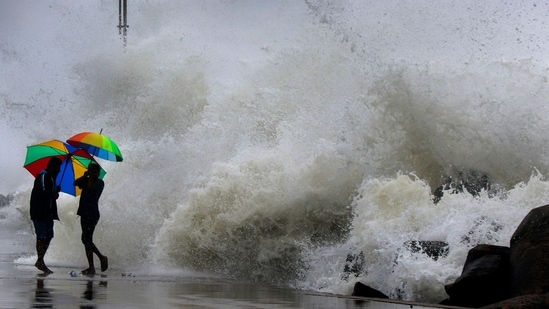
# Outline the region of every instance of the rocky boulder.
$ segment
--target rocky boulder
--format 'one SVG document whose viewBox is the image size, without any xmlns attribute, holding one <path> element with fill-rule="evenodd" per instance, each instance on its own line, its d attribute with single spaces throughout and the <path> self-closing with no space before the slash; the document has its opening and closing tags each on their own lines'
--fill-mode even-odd
<svg viewBox="0 0 549 309">
<path fill-rule="evenodd" d="M 509 298 L 510 274 L 510 265 L 509 261 L 510 249 L 507 247 L 488 245 L 478 245 L 469 251 L 468 255 L 461 274 L 454 282 L 454 283 L 444 286 L 449 298 L 445 303 L 450 305 L 470 307 L 479 307 L 494 303 Z"/>
<path fill-rule="evenodd" d="M 357 296 L 371 298 L 376 298 L 385 299 L 389 298 L 389 297 L 381 292 L 362 283 L 358 282 L 356 282 L 353 291 L 352 296 Z"/>
<path fill-rule="evenodd" d="M 525 295 L 506 300 L 485 306 L 480 309 L 545 309 L 549 308 L 549 293 L 545 294 Z"/>
<path fill-rule="evenodd" d="M 420 240 L 418 241 L 408 241 L 404 243 L 404 247 L 410 251 L 414 253 L 418 253 L 419 252 L 424 253 L 435 261 L 442 257 L 446 257 L 449 252 L 449 244 L 445 242 L 441 241 L 428 241 Z"/>
<path fill-rule="evenodd" d="M 446 285 L 445 289 L 449 297 L 441 303 L 446 305 L 490 309 L 526 309 L 549 308 L 549 204 L 531 210 L 521 222 L 511 238 L 509 247 L 481 244 L 471 249 L 468 254 L 461 275 L 451 284 Z M 424 252 L 435 260 L 446 255 L 448 248 L 444 242 L 416 241 L 404 243 L 404 248 L 414 252 Z M 384 294 L 361 283 L 356 283 L 352 295 L 377 298 L 387 298 Z M 350 273 L 357 272 L 362 273 L 365 261 L 360 256 L 349 259 L 350 265 L 360 265 L 360 271 L 351 267 L 346 271 Z"/>
<path fill-rule="evenodd" d="M 511 287 L 511 295 L 514 296 L 549 293 L 549 205 L 545 205 L 534 209 L 530 211 L 520 224 L 513 235 L 510 242 L 511 253 L 510 258 L 512 282 Z"/>
</svg>

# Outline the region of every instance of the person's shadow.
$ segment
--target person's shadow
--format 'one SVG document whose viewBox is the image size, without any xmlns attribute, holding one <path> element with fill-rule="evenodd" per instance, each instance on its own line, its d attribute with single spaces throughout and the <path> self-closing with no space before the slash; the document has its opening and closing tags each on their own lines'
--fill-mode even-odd
<svg viewBox="0 0 549 309">
<path fill-rule="evenodd" d="M 37 278 L 34 301 L 32 308 L 53 308 L 53 303 L 52 298 L 50 292 L 44 285 L 44 279 L 42 278 Z"/>
</svg>

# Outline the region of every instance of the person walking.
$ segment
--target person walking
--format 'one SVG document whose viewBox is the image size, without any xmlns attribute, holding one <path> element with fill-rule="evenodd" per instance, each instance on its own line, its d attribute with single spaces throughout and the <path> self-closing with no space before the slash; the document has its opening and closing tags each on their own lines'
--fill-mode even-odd
<svg viewBox="0 0 549 309">
<path fill-rule="evenodd" d="M 99 178 L 100 170 L 100 166 L 94 163 L 90 163 L 87 170 L 83 176 L 74 181 L 74 185 L 82 189 L 77 215 L 80 216 L 82 232 L 81 240 L 84 245 L 89 267 L 81 272 L 84 275 L 91 275 L 95 274 L 94 259 L 94 253 L 98 256 L 101 266 L 101 271 L 106 271 L 108 268 L 108 260 L 107 256 L 102 255 L 93 242 L 93 234 L 100 217 L 98 202 L 104 188 L 104 181 Z"/>
<path fill-rule="evenodd" d="M 36 237 L 36 243 L 37 259 L 35 267 L 47 274 L 53 273 L 45 264 L 44 258 L 51 241 L 54 236 L 54 220 L 59 220 L 56 201 L 58 199 L 60 189 L 56 184 L 55 180 L 60 170 L 62 160 L 56 157 L 52 157 L 48 162 L 46 169 L 40 172 L 35 179 L 30 199 L 30 216 L 34 226 Z"/>
</svg>

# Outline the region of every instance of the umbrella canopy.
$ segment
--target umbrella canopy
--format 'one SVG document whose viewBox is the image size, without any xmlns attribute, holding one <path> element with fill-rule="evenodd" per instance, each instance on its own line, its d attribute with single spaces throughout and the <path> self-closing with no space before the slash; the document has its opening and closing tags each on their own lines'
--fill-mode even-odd
<svg viewBox="0 0 549 309">
<path fill-rule="evenodd" d="M 90 132 L 82 132 L 70 137 L 67 141 L 67 143 L 73 146 L 84 149 L 94 156 L 111 161 L 119 162 L 123 161 L 122 155 L 116 143 L 106 136 L 100 133 Z"/>
<path fill-rule="evenodd" d="M 73 185 L 74 180 L 82 176 L 91 162 L 97 163 L 93 157 L 89 153 L 82 149 L 77 148 L 58 140 L 51 140 L 38 144 L 32 145 L 27 147 L 27 152 L 24 167 L 35 177 L 46 168 L 49 161 L 52 157 L 57 157 L 62 160 L 60 171 L 56 179 L 56 183 L 60 188 L 62 192 L 75 196 L 79 196 L 82 190 Z M 105 176 L 106 172 L 101 167 L 100 176 L 101 180 Z"/>
</svg>

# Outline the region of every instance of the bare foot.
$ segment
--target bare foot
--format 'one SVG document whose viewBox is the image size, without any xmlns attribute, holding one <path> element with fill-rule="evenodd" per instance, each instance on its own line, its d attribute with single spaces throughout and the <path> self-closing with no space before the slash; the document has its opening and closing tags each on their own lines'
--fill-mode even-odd
<svg viewBox="0 0 549 309">
<path fill-rule="evenodd" d="M 95 273 L 95 268 L 89 268 L 87 269 L 86 269 L 81 272 L 83 276 L 84 275 L 89 276 L 91 275 L 95 275 L 96 271 Z"/>
<path fill-rule="evenodd" d="M 52 271 L 46 266 L 44 262 L 36 262 L 35 265 L 36 268 L 42 271 L 46 274 L 50 274 L 54 272 Z"/>
<path fill-rule="evenodd" d="M 108 260 L 107 256 L 102 256 L 104 257 L 100 259 L 101 267 L 101 271 L 103 272 L 107 270 L 108 268 Z"/>
</svg>

